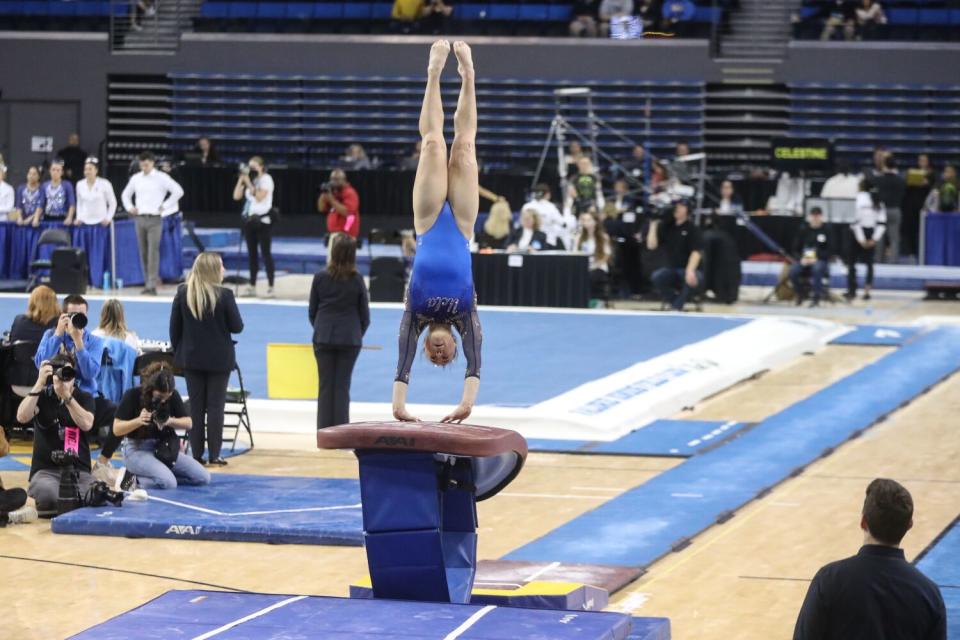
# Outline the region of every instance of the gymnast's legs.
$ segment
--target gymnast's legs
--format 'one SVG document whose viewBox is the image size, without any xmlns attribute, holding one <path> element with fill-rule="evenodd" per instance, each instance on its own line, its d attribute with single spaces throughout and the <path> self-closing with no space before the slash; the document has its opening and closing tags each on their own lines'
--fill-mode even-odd
<svg viewBox="0 0 960 640">
<path fill-rule="evenodd" d="M 447 40 L 439 40 L 432 45 L 429 58 L 427 83 L 422 105 L 419 123 L 421 139 L 421 149 L 413 192 L 414 224 L 415 231 L 419 235 L 426 233 L 433 225 L 442 209 L 448 193 L 447 162 L 447 151 L 443 133 L 444 119 L 440 89 L 440 77 L 451 47 Z"/>
<path fill-rule="evenodd" d="M 473 62 L 470 47 L 464 42 L 458 41 L 453 44 L 454 53 L 458 61 L 458 70 L 463 80 L 454 119 L 455 136 L 451 150 L 448 171 L 448 187 L 446 197 L 451 206 L 459 228 L 466 238 L 472 239 L 479 208 L 478 164 L 476 156 L 477 112 Z"/>
</svg>

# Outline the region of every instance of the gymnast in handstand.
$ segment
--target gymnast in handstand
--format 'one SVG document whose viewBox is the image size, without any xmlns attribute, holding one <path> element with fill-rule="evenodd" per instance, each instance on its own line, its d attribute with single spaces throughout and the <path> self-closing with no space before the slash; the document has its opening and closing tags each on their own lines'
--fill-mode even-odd
<svg viewBox="0 0 960 640">
<path fill-rule="evenodd" d="M 393 413 L 396 420 L 417 421 L 405 408 L 411 366 L 416 355 L 419 336 L 426 328 L 425 353 L 435 365 L 446 366 L 456 358 L 457 346 L 452 333 L 454 327 L 460 334 L 467 366 L 462 399 L 458 405 L 442 422 L 460 422 L 470 415 L 478 394 L 482 334 L 476 306 L 469 246 L 479 208 L 478 168 L 475 147 L 477 120 L 473 62 L 470 48 L 462 40 L 453 44 L 462 84 L 454 120 L 454 138 L 448 161 L 443 131 L 444 120 L 440 88 L 440 76 L 451 49 L 450 41 L 440 40 L 433 44 L 430 52 L 427 83 L 419 123 L 422 142 L 413 193 L 414 225 L 417 236 L 417 250 L 405 301 L 405 308 L 399 332 L 399 361 L 393 391 Z"/>
</svg>

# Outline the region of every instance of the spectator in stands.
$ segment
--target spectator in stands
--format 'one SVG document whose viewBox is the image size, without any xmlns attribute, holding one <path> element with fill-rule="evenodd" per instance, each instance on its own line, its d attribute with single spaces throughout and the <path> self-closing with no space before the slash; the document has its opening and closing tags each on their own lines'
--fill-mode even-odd
<svg viewBox="0 0 960 640">
<path fill-rule="evenodd" d="M 313 328 L 313 346 L 319 374 L 317 429 L 349 423 L 350 391 L 353 370 L 361 349 L 362 339 L 370 324 L 369 301 L 364 279 L 356 270 L 356 241 L 342 233 L 337 234 L 326 269 L 314 276 L 309 299 L 308 316 Z"/>
<path fill-rule="evenodd" d="M 837 163 L 837 173 L 830 177 L 824 184 L 819 197 L 824 198 L 855 199 L 858 192 L 860 183 L 862 179 L 861 175 L 851 173 L 849 165 L 844 162 Z"/>
<path fill-rule="evenodd" d="M 361 144 L 354 143 L 349 145 L 344 156 L 341 159 L 341 164 L 347 170 L 367 170 L 372 168 L 372 164 Z"/>
<path fill-rule="evenodd" d="M 823 5 L 819 15 L 825 22 L 819 39 L 826 41 L 834 39 L 836 33 L 842 33 L 845 40 L 849 41 L 854 39 L 856 23 L 856 11 L 855 4 L 849 0 L 834 0 Z"/>
<path fill-rule="evenodd" d="M 539 228 L 539 221 L 537 210 L 530 206 L 526 206 L 521 210 L 519 227 L 510 234 L 507 243 L 507 252 L 535 252 L 549 248 L 546 236 Z"/>
<path fill-rule="evenodd" d="M 43 517 L 57 515 L 61 468 L 53 459 L 54 452 L 65 452 L 68 429 L 75 430 L 77 449 L 73 465 L 78 473 L 78 487 L 80 495 L 84 494 L 92 482 L 89 447 L 87 434 L 94 426 L 94 398 L 80 387 L 78 379 L 63 373 L 67 367 L 77 370 L 77 361 L 71 353 L 58 353 L 38 364 L 39 375 L 32 389 L 19 404 L 16 417 L 19 423 L 32 425 L 34 429 L 33 453 L 29 481 L 28 495 L 35 500 L 38 513 Z"/>
<path fill-rule="evenodd" d="M 53 221 L 61 221 L 67 225 L 72 224 L 76 206 L 76 200 L 73 186 L 70 182 L 63 180 L 64 174 L 64 165 L 62 159 L 57 158 L 52 161 L 50 167 L 50 179 L 42 184 L 42 188 L 44 195 L 45 206 L 43 216 L 46 219 Z"/>
<path fill-rule="evenodd" d="M 887 220 L 886 240 L 889 245 L 888 257 L 884 261 L 883 243 L 878 243 L 877 261 L 884 262 L 898 263 L 900 253 L 900 230 L 902 218 L 901 209 L 906 188 L 906 182 L 899 174 L 896 167 L 896 162 L 892 154 L 888 154 L 884 160 L 884 171 L 871 180 L 877 191 L 880 199 L 886 208 Z"/>
<path fill-rule="evenodd" d="M 739 196 L 736 194 L 733 182 L 729 180 L 724 180 L 721 185 L 720 196 L 720 200 L 715 212 L 722 215 L 734 215 L 743 212 L 743 206 Z"/>
<path fill-rule="evenodd" d="M 11 326 L 9 339 L 11 343 L 19 341 L 29 341 L 39 344 L 47 330 L 54 329 L 60 316 L 60 309 L 54 290 L 45 285 L 41 285 L 34 289 L 30 294 L 27 307 L 27 312 L 16 316 Z"/>
<path fill-rule="evenodd" d="M 170 339 L 174 352 L 175 364 L 184 371 L 191 405 L 192 426 L 190 436 L 192 454 L 201 464 L 206 440 L 210 464 L 222 466 L 227 464 L 221 455 L 225 400 L 230 374 L 237 365 L 232 335 L 242 332 L 244 326 L 232 290 L 222 287 L 224 268 L 219 254 L 204 252 L 198 255 L 188 276 L 186 284 L 179 287 L 172 306 L 170 321 Z"/>
<path fill-rule="evenodd" d="M 579 215 L 579 228 L 574 245 L 574 251 L 589 254 L 589 261 L 588 265 L 591 285 L 591 297 L 595 299 L 607 299 L 606 291 L 609 280 L 609 270 L 612 257 L 612 245 L 606 231 L 594 212 L 585 212 Z"/>
<path fill-rule="evenodd" d="M 98 177 L 99 160 L 94 157 L 88 157 L 83 168 L 84 178 L 77 182 L 76 191 L 77 210 L 75 225 L 81 224 L 109 226 L 114 217 L 117 206 L 117 202 L 114 190 L 111 183 L 107 179 Z"/>
<path fill-rule="evenodd" d="M 960 211 L 960 200 L 958 200 L 958 182 L 956 170 L 953 165 L 946 165 L 943 170 L 942 178 L 936 188 L 932 191 L 928 200 L 928 208 L 933 211 L 944 212 Z"/>
<path fill-rule="evenodd" d="M 507 246 L 507 242 L 511 234 L 513 219 L 509 204 L 504 200 L 491 206 L 490 211 L 476 239 L 480 249 L 504 250 Z M 524 207 L 532 206 L 528 204 Z"/>
<path fill-rule="evenodd" d="M 449 19 L 453 12 L 454 8 L 446 3 L 442 0 L 425 0 L 425 5 L 423 9 L 421 28 L 423 32 L 436 35 L 446 32 Z"/>
<path fill-rule="evenodd" d="M 920 213 L 932 190 L 936 180 L 935 172 L 927 154 L 919 154 L 915 166 L 907 170 L 906 179 L 907 186 L 902 205 L 901 254 L 911 256 L 917 256 L 919 252 L 919 229 Z"/>
<path fill-rule="evenodd" d="M 649 188 L 651 194 L 659 193 L 666 189 L 669 182 L 669 178 L 666 169 L 662 163 L 658 161 L 654 161 L 652 165 L 650 184 Z"/>
<path fill-rule="evenodd" d="M 647 249 L 654 251 L 661 247 L 665 249 L 667 256 L 667 266 L 661 268 L 653 273 L 652 280 L 663 301 L 677 311 L 681 311 L 691 294 L 700 287 L 704 277 L 699 269 L 702 260 L 703 246 L 702 235 L 689 216 L 690 205 L 682 200 L 674 205 L 673 214 L 668 220 L 652 220 L 647 236 Z"/>
<path fill-rule="evenodd" d="M 601 180 L 589 156 L 582 156 L 577 163 L 577 174 L 573 179 L 570 186 L 568 195 L 571 201 L 571 209 L 574 214 L 578 215 L 593 206 L 600 210 L 604 208 L 604 203 Z"/>
<path fill-rule="evenodd" d="M 92 335 L 104 338 L 112 338 L 123 341 L 137 351 L 138 355 L 142 353 L 141 342 L 137 334 L 128 328 L 125 321 L 125 313 L 122 303 L 116 299 L 107 299 L 101 309 L 98 327 L 92 331 Z"/>
<path fill-rule="evenodd" d="M 360 204 L 359 197 L 356 191 L 348 182 L 345 172 L 340 169 L 336 169 L 331 172 L 329 181 L 321 186 L 321 194 L 318 198 L 317 207 L 319 212 L 326 215 L 327 230 L 329 234 L 340 232 L 346 233 L 356 240 L 359 234 L 360 224 Z"/>
<path fill-rule="evenodd" d="M 675 157 L 670 167 L 673 177 L 683 184 L 690 184 L 692 177 L 688 163 L 680 159 L 690 155 L 690 150 L 688 142 L 683 141 L 676 143 L 675 153 Z"/>
<path fill-rule="evenodd" d="M 244 234 L 247 246 L 250 281 L 244 292 L 244 296 L 255 296 L 259 264 L 259 255 L 262 251 L 268 283 L 267 297 L 271 299 L 274 295 L 275 272 L 272 251 L 272 237 L 274 181 L 267 171 L 263 158 L 259 156 L 251 157 L 245 170 L 241 170 L 233 194 L 234 201 L 244 200 L 242 215 L 244 222 Z"/>
<path fill-rule="evenodd" d="M 112 431 L 115 436 L 124 438 L 124 460 L 127 468 L 136 478 L 137 486 L 148 490 L 177 488 L 178 484 L 191 485 L 205 485 L 210 483 L 211 475 L 195 458 L 180 454 L 176 430 L 191 431 L 192 421 L 176 388 L 174 377 L 167 364 L 155 361 L 141 373 L 142 384 L 125 392 L 117 409 Z M 166 408 L 164 416 L 155 409 L 159 406 Z M 164 440 L 172 444 L 168 450 L 164 445 Z"/>
<path fill-rule="evenodd" d="M 610 35 L 610 21 L 627 16 L 632 15 L 634 7 L 633 0 L 601 0 L 600 6 L 598 11 L 600 33 L 604 38 Z"/>
<path fill-rule="evenodd" d="M 894 480 L 877 478 L 868 485 L 862 511 L 860 526 L 864 535 L 864 543 L 856 556 L 825 565 L 816 574 L 809 587 L 795 626 L 794 640 L 862 640 L 882 638 L 920 638 L 934 640 L 947 640 L 947 612 L 938 586 L 905 559 L 900 542 L 913 525 L 914 503 L 908 490 Z"/>
<path fill-rule="evenodd" d="M 615 218 L 620 216 L 626 212 L 634 212 L 637 206 L 635 198 L 629 189 L 626 179 L 619 178 L 614 181 L 614 191 L 612 197 L 606 201 L 604 211 L 608 218 Z"/>
<path fill-rule="evenodd" d="M 391 15 L 392 20 L 390 29 L 404 33 L 410 33 L 418 30 L 420 19 L 424 16 L 425 6 L 424 0 L 394 0 Z"/>
<path fill-rule="evenodd" d="M 205 167 L 218 165 L 222 162 L 219 153 L 212 141 L 207 136 L 203 136 L 198 139 L 194 148 L 194 153 L 197 161 L 200 165 Z"/>
<path fill-rule="evenodd" d="M 14 211 L 16 203 L 16 193 L 12 186 L 5 181 L 7 169 L 6 166 L 0 163 L 0 222 L 8 221 L 11 217 L 11 213 Z"/>
<path fill-rule="evenodd" d="M 630 176 L 635 183 L 643 184 L 645 176 L 645 148 L 641 145 L 635 145 L 632 150 L 631 158 L 620 165 L 620 169 L 621 175 Z"/>
<path fill-rule="evenodd" d="M 568 151 L 565 157 L 565 162 L 567 166 L 567 172 L 568 176 L 576 175 L 578 164 L 581 158 L 585 157 L 581 144 L 575 140 L 569 143 L 568 147 Z"/>
<path fill-rule="evenodd" d="M 848 284 L 845 299 L 850 300 L 855 299 L 857 286 L 856 263 L 865 263 L 867 270 L 863 299 L 870 300 L 873 281 L 875 255 L 885 233 L 886 219 L 885 207 L 876 190 L 865 179 L 861 184 L 856 200 L 856 218 L 850 229 L 853 239 L 848 257 Z"/>
<path fill-rule="evenodd" d="M 857 33 L 857 39 L 873 39 L 876 34 L 878 26 L 886 24 L 887 20 L 881 5 L 873 0 L 861 0 L 861 6 L 856 9 Z"/>
<path fill-rule="evenodd" d="M 184 193 L 182 187 L 167 174 L 155 168 L 155 156 L 150 151 L 144 151 L 139 156 L 140 171 L 131 177 L 121 196 L 122 201 L 127 212 L 134 217 L 142 270 L 145 277 L 145 287 L 140 293 L 144 295 L 156 295 L 159 277 L 160 246 L 163 228 L 162 217 L 172 209 L 176 211 L 177 203 Z"/>
<path fill-rule="evenodd" d="M 872 154 L 872 163 L 865 172 L 865 176 L 872 177 L 879 175 L 883 172 L 885 157 L 889 152 L 882 144 L 874 147 Z"/>
<path fill-rule="evenodd" d="M 64 179 L 71 182 L 79 181 L 83 174 L 85 161 L 88 156 L 87 152 L 80 147 L 80 139 L 78 133 L 71 133 L 68 137 L 68 142 L 67 146 L 58 151 L 57 156 L 63 160 L 64 168 Z"/>
<path fill-rule="evenodd" d="M 156 2 L 153 0 L 132 0 L 130 17 L 131 21 L 131 27 L 136 31 L 143 31 L 142 20 L 143 16 L 151 17 L 156 15 Z"/>
<path fill-rule="evenodd" d="M 637 9 L 637 14 L 643 25 L 644 33 L 658 31 L 660 30 L 660 21 L 662 14 L 662 2 L 659 0 L 641 0 Z"/>
<path fill-rule="evenodd" d="M 532 200 L 524 205 L 524 208 L 531 207 L 536 210 L 540 223 L 540 227 L 546 236 L 548 244 L 552 247 L 570 250 L 573 245 L 573 237 L 577 224 L 577 219 L 569 210 L 562 213 L 552 201 L 551 187 L 546 183 L 540 183 L 535 186 Z"/>
<path fill-rule="evenodd" d="M 794 290 L 796 305 L 802 305 L 806 292 L 802 284 L 802 278 L 807 277 L 811 278 L 812 299 L 810 307 L 818 307 L 823 293 L 823 280 L 829 273 L 829 263 L 833 254 L 830 232 L 823 219 L 823 210 L 819 207 L 813 207 L 808 216 L 807 221 L 796 235 L 793 248 L 793 256 L 796 260 L 792 265 L 789 272 L 789 278 Z"/>
<path fill-rule="evenodd" d="M 598 29 L 597 24 L 600 0 L 575 0 L 572 7 L 572 14 L 573 18 L 569 26 L 569 32 L 572 37 L 587 37 L 592 38 L 598 36 Z"/>
<path fill-rule="evenodd" d="M 421 151 L 421 140 L 417 140 L 410 155 L 403 157 L 399 163 L 398 168 L 405 171 L 415 171 L 419 163 L 419 159 Z"/>
</svg>

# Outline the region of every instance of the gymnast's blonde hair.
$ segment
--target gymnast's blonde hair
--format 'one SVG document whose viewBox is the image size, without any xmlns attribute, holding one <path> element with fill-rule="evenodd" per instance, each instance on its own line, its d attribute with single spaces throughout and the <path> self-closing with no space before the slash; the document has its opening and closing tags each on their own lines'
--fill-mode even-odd
<svg viewBox="0 0 960 640">
<path fill-rule="evenodd" d="M 187 278 L 187 304 L 193 316 L 199 320 L 214 311 L 220 292 L 219 286 L 222 282 L 222 261 L 218 254 L 211 252 L 202 252 L 197 257 Z"/>
</svg>

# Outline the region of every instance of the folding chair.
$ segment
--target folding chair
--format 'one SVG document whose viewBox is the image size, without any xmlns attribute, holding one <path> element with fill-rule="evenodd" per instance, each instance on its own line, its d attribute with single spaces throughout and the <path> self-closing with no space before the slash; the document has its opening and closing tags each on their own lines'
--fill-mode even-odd
<svg viewBox="0 0 960 640">
<path fill-rule="evenodd" d="M 53 266 L 52 258 L 40 258 L 40 252 L 43 246 L 48 245 L 56 247 L 69 247 L 73 244 L 69 231 L 62 228 L 51 228 L 43 231 L 33 249 L 31 261 L 29 265 L 29 280 L 26 291 L 30 292 L 39 285 L 50 281 L 49 273 Z"/>
<path fill-rule="evenodd" d="M 250 419 L 247 404 L 248 393 L 245 389 L 241 371 L 239 365 L 235 365 L 235 369 L 240 387 L 228 387 L 226 395 L 226 401 L 224 413 L 224 433 L 223 442 L 231 444 L 231 451 L 235 451 L 236 445 L 241 427 L 245 429 L 250 442 L 250 448 L 254 448 L 254 443 Z M 229 427 L 233 429 L 232 437 L 227 437 L 226 432 Z"/>
</svg>

